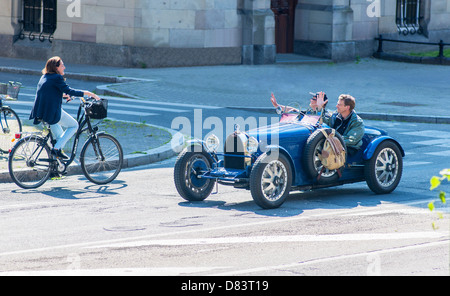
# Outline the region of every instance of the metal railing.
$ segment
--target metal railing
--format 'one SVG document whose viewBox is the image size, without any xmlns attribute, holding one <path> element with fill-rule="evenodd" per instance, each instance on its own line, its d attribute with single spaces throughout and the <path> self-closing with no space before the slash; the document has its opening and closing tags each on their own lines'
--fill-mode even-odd
<svg viewBox="0 0 450 296">
<path fill-rule="evenodd" d="M 387 41 L 388 42 L 406 43 L 413 44 L 432 45 L 439 46 L 439 53 L 437 57 L 438 58 L 444 58 L 444 46 L 450 46 L 450 43 L 444 43 L 441 39 L 438 43 L 434 42 L 423 42 L 415 41 L 399 40 L 383 38 L 382 35 L 378 35 L 380 36 L 374 39 L 379 41 L 377 53 L 382 53 L 383 51 L 383 42 Z"/>
<path fill-rule="evenodd" d="M 20 33 L 14 36 L 14 42 L 20 39 L 23 40 L 27 34 L 28 38 L 33 41 L 37 37 L 42 43 L 47 37 L 50 43 L 52 42 L 54 33 L 56 29 L 57 19 L 57 0 L 22 0 L 22 18 L 19 22 L 20 26 Z"/>
</svg>

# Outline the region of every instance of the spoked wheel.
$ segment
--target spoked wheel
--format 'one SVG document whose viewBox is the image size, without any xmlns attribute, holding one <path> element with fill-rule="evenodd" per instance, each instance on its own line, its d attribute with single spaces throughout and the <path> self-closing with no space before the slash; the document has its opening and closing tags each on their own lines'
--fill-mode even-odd
<svg viewBox="0 0 450 296">
<path fill-rule="evenodd" d="M 174 182 L 177 190 L 183 199 L 190 201 L 201 201 L 205 199 L 210 195 L 215 183 L 212 179 L 203 178 L 200 176 L 212 169 L 213 161 L 209 155 L 209 154 L 202 150 L 197 153 L 195 147 L 188 147 L 181 152 L 175 164 L 174 171 Z"/>
<path fill-rule="evenodd" d="M 20 120 L 17 114 L 13 110 L 8 107 L 4 107 L 0 109 L 0 151 L 4 153 L 8 153 L 12 148 L 14 144 L 13 140 L 15 139 L 15 135 L 22 132 L 22 125 Z"/>
<path fill-rule="evenodd" d="M 43 138 L 35 136 L 32 136 L 21 139 L 14 147 L 9 156 L 9 172 L 12 179 L 19 187 L 26 189 L 30 189 L 39 187 L 47 181 L 51 173 L 51 155 L 50 148 L 45 143 Z"/>
<path fill-rule="evenodd" d="M 302 157 L 302 161 L 304 165 L 305 173 L 311 178 L 316 181 L 320 184 L 329 184 L 338 181 L 339 177 L 337 170 L 330 170 L 324 167 L 319 157 L 322 151 L 326 138 L 320 130 L 316 130 L 308 139 L 305 145 Z M 336 132 L 335 136 L 339 139 L 344 148 L 346 147 L 343 139 L 341 135 Z M 317 179 L 320 173 L 320 178 L 317 180 Z"/>
<path fill-rule="evenodd" d="M 402 174 L 403 165 L 401 152 L 397 145 L 391 141 L 383 141 L 377 148 L 372 158 L 365 164 L 365 168 L 364 170 L 366 181 L 370 189 L 375 193 L 380 194 L 384 194 L 392 192 L 396 188 L 400 181 Z"/>
<path fill-rule="evenodd" d="M 99 185 L 110 183 L 117 177 L 121 170 L 123 163 L 123 151 L 121 146 L 117 139 L 110 135 L 106 134 L 97 134 L 97 138 L 91 138 L 87 141 L 82 150 L 80 156 L 81 169 L 88 180 Z"/>
<path fill-rule="evenodd" d="M 289 194 L 290 189 L 292 182 L 292 176 L 290 163 L 284 155 L 280 153 L 277 157 L 273 153 L 269 154 L 265 153 L 258 158 L 253 167 L 250 176 L 250 188 L 252 196 L 256 204 L 265 209 L 276 208 L 282 205 Z"/>
</svg>

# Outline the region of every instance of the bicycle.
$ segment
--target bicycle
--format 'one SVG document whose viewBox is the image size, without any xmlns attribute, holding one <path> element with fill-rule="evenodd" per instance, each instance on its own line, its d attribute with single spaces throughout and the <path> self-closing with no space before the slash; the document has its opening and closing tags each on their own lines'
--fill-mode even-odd
<svg viewBox="0 0 450 296">
<path fill-rule="evenodd" d="M 8 106 L 3 106 L 3 100 L 17 100 L 21 85 L 21 83 L 11 81 L 8 83 L 0 83 L 0 154 L 8 154 L 13 146 L 15 141 L 15 135 L 22 132 L 22 124 L 20 119 L 16 112 L 12 108 Z"/>
<path fill-rule="evenodd" d="M 117 177 L 121 170 L 123 163 L 123 150 L 118 140 L 111 135 L 104 132 L 98 132 L 98 126 L 91 123 L 91 119 L 103 119 L 107 117 L 107 100 L 96 101 L 95 99 L 91 98 L 87 100 L 80 98 L 80 105 L 78 109 L 77 119 L 79 127 L 74 137 L 73 149 L 68 160 L 63 160 L 50 153 L 56 142 L 49 127 L 51 126 L 44 122 L 44 133 L 31 133 L 27 136 L 22 138 L 13 148 L 9 156 L 8 165 L 10 175 L 13 181 L 20 187 L 26 189 L 31 189 L 40 187 L 52 176 L 60 176 L 65 174 L 68 168 L 75 158 L 79 140 L 81 135 L 86 132 L 88 137 L 80 153 L 80 162 L 81 170 L 88 180 L 96 184 L 101 185 L 112 182 Z M 20 134 L 15 137 L 20 138 Z"/>
</svg>

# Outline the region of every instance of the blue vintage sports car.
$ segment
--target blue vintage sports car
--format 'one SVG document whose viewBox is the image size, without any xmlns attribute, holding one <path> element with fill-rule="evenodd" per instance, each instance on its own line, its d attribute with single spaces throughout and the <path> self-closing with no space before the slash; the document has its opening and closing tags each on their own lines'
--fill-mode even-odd
<svg viewBox="0 0 450 296">
<path fill-rule="evenodd" d="M 299 112 L 295 113 L 286 113 L 278 109 L 281 118 L 279 123 L 244 132 L 238 128 L 226 138 L 223 153 L 218 153 L 219 139 L 213 134 L 204 141 L 198 140 L 189 141 L 187 146 L 179 155 L 174 168 L 174 183 L 181 197 L 189 201 L 201 201 L 207 198 L 217 184 L 229 185 L 249 190 L 256 204 L 263 208 L 276 208 L 282 205 L 291 191 L 298 190 L 302 191 L 364 181 L 375 194 L 384 194 L 392 192 L 398 185 L 402 175 L 404 151 L 400 144 L 383 130 L 366 126 L 361 148 L 356 153 L 346 154 L 346 165 L 336 170 L 326 169 L 319 158 L 325 141 L 325 136 L 319 129 L 330 128 L 321 122 L 320 117 Z M 337 132 L 336 135 L 345 147 L 342 137 Z"/>
</svg>

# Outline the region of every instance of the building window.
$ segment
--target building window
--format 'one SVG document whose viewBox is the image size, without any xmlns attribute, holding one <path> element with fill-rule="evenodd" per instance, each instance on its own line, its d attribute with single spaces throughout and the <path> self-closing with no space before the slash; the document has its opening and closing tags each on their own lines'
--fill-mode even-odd
<svg viewBox="0 0 450 296">
<path fill-rule="evenodd" d="M 423 18 L 421 15 L 421 0 L 397 0 L 396 18 L 396 22 L 398 29 L 399 33 L 405 35 L 419 33 L 417 34 L 422 34 L 423 30 L 421 27 L 420 23 Z"/>
<path fill-rule="evenodd" d="M 21 20 L 22 28 L 21 37 L 23 40 L 24 32 L 28 32 L 30 39 L 34 40 L 34 33 L 38 34 L 41 41 L 45 40 L 45 35 L 49 36 L 49 39 L 56 29 L 57 13 L 57 0 L 23 0 L 22 4 L 23 10 L 23 19 Z"/>
</svg>

